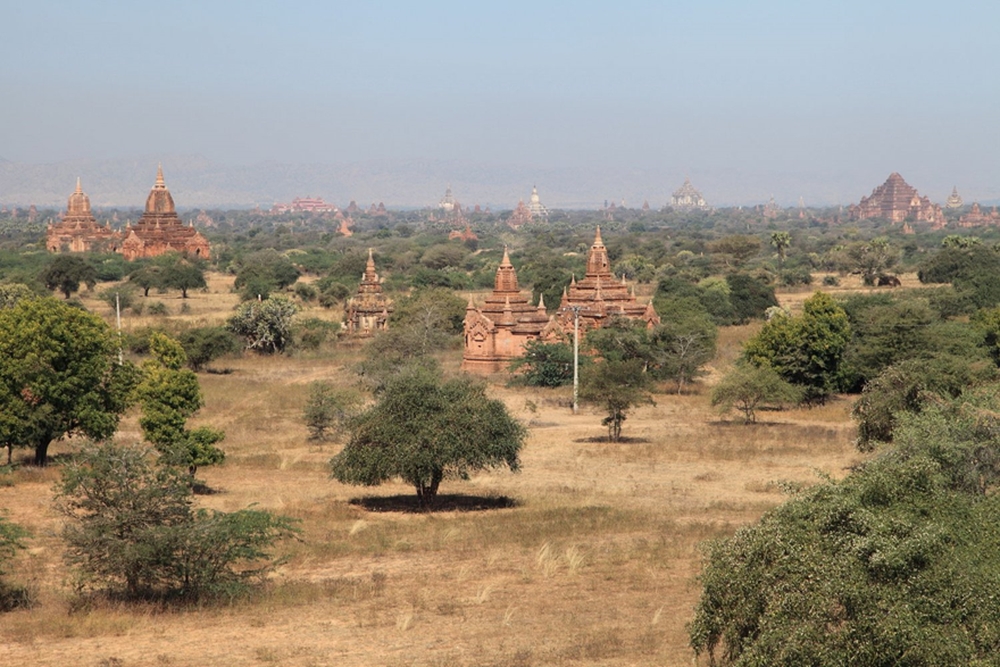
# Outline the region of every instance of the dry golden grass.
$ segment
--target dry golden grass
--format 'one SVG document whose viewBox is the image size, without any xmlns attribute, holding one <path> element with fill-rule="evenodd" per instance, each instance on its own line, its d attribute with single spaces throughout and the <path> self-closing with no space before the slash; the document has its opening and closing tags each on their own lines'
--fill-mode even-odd
<svg viewBox="0 0 1000 667">
<path fill-rule="evenodd" d="M 197 498 L 201 505 L 230 511 L 253 503 L 300 519 L 303 536 L 285 547 L 289 557 L 266 590 L 233 606 L 169 611 L 156 608 L 101 605 L 71 613 L 72 582 L 61 563 L 60 520 L 49 508 L 57 470 L 18 469 L 10 486 L 0 486 L 0 505 L 35 534 L 15 576 L 40 592 L 37 608 L 0 615 L 0 665 L 283 665 L 393 666 L 692 665 L 685 629 L 699 592 L 697 581 L 703 542 L 730 534 L 782 501 L 782 486 L 815 483 L 819 473 L 839 477 L 857 459 L 846 399 L 822 407 L 763 413 L 761 425 L 747 427 L 720 419 L 704 390 L 681 396 L 666 393 L 628 418 L 624 432 L 630 442 L 614 444 L 595 440 L 605 434 L 599 411 L 584 406 L 576 417 L 569 410 L 570 391 L 490 387 L 530 428 L 521 474 L 483 473 L 466 482 L 448 481 L 441 492 L 512 497 L 518 505 L 507 509 L 427 514 L 368 512 L 348 501 L 366 495 L 389 496 L 413 492 L 402 483 L 371 489 L 345 487 L 327 478 L 326 463 L 340 445 L 309 443 L 300 415 L 309 383 L 320 378 L 350 384 L 356 348 L 302 358 L 248 357 L 224 362 L 231 374 L 199 376 L 208 402 L 195 421 L 225 429 L 227 463 L 198 473 L 217 493 Z M 721 331 L 719 353 L 706 382 L 727 369 L 756 325 Z M 221 291 L 199 296 L 226 312 L 231 295 Z M 134 415 L 123 426 L 122 439 L 139 438 Z M 192 316 L 219 322 L 225 315 L 202 314 L 192 306 Z M 56 443 L 54 453 L 66 451 L 70 443 Z M 456 353 L 445 364 L 455 369 Z"/>
</svg>

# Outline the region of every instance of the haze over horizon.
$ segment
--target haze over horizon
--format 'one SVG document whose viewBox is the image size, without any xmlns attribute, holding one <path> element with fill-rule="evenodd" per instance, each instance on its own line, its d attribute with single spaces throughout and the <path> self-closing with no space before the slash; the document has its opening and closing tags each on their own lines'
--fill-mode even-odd
<svg viewBox="0 0 1000 667">
<path fill-rule="evenodd" d="M 434 204 L 450 182 L 462 203 L 515 204 L 537 183 L 547 206 L 585 206 L 609 200 L 660 207 L 688 175 L 712 205 L 757 204 L 773 195 L 780 204 L 832 205 L 854 203 L 896 170 L 922 193 L 941 203 L 955 185 L 967 202 L 1000 200 L 995 156 L 1000 148 L 1000 86 L 991 67 L 997 60 L 987 27 L 1000 23 L 1000 5 L 970 0 L 804 3 L 791 0 L 597 3 L 545 2 L 470 3 L 220 2 L 129 3 L 42 0 L 0 7 L 6 37 L 0 44 L 0 157 L 0 202 L 35 195 L 38 204 L 63 203 L 79 175 L 97 205 L 141 205 L 161 160 L 182 206 L 259 204 L 308 195 L 400 206 Z"/>
</svg>

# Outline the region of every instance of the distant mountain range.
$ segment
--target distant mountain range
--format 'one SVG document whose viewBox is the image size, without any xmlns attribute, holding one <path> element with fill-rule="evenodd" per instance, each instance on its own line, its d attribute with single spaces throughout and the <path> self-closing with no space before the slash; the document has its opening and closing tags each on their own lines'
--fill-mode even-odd
<svg viewBox="0 0 1000 667">
<path fill-rule="evenodd" d="M 419 207 L 436 205 L 450 184 L 456 199 L 465 206 L 491 206 L 494 210 L 513 209 L 521 199 L 527 201 L 533 185 L 537 185 L 543 203 L 551 208 L 585 209 L 601 207 L 606 201 L 638 208 L 645 200 L 656 210 L 669 202 L 670 194 L 683 183 L 684 174 L 660 170 L 596 167 L 539 168 L 520 165 L 487 165 L 470 161 L 369 161 L 346 164 L 294 164 L 267 162 L 250 165 L 223 165 L 199 156 L 170 155 L 41 164 L 18 163 L 0 159 L 0 204 L 62 208 L 79 178 L 94 207 L 142 207 L 155 179 L 157 164 L 162 163 L 166 182 L 179 208 L 264 208 L 299 197 L 320 197 L 343 208 L 353 199 L 360 207 L 383 201 L 388 207 Z M 882 181 L 859 185 L 854 174 L 742 173 L 734 169 L 706 173 L 689 175 L 710 205 L 754 205 L 766 202 L 773 194 L 780 205 L 794 206 L 803 195 L 808 206 L 847 204 L 858 200 Z M 788 184 L 809 183 L 809 187 Z"/>
</svg>

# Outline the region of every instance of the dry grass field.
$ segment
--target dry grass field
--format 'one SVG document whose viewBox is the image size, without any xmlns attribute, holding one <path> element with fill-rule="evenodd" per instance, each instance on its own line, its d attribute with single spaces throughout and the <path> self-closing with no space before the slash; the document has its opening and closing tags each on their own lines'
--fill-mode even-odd
<svg viewBox="0 0 1000 667">
<path fill-rule="evenodd" d="M 199 375 L 208 403 L 194 421 L 225 429 L 226 464 L 198 472 L 215 493 L 197 497 L 202 505 L 229 511 L 252 504 L 300 519 L 301 539 L 282 546 L 288 557 L 265 591 L 233 605 L 175 610 L 105 604 L 74 610 L 73 581 L 60 562 L 59 520 L 50 505 L 58 468 L 19 467 L 8 486 L 0 486 L 0 507 L 33 532 L 28 553 L 17 560 L 14 577 L 38 590 L 39 606 L 0 616 L 0 665 L 99 666 L 177 665 L 400 666 L 693 665 L 685 628 L 699 593 L 697 578 L 704 541 L 728 535 L 783 500 L 783 486 L 815 483 L 821 474 L 839 477 L 861 457 L 854 451 L 846 398 L 820 408 L 764 413 L 765 422 L 751 427 L 723 420 L 709 406 L 707 387 L 736 357 L 752 326 L 724 329 L 709 375 L 691 395 L 658 394 L 655 406 L 642 407 L 624 424 L 625 444 L 602 443 L 601 414 L 587 407 L 572 416 L 569 390 L 515 390 L 494 382 L 490 390 L 530 427 L 521 473 L 484 473 L 467 482 L 446 481 L 441 493 L 513 499 L 513 508 L 421 514 L 367 511 L 351 499 L 413 493 L 401 484 L 368 489 L 343 486 L 328 478 L 326 463 L 340 445 L 310 443 L 300 416 L 310 382 L 321 378 L 350 384 L 357 349 L 304 356 L 224 360 L 231 373 Z M 192 323 L 220 323 L 235 301 L 224 278 L 214 277 L 209 293 L 192 293 L 185 315 L 173 295 L 149 296 L 167 303 L 173 317 Z M 135 415 L 125 421 L 120 438 L 138 440 Z M 153 324 L 157 317 L 129 317 L 127 327 Z M 54 453 L 67 452 L 67 443 L 56 443 Z M 445 363 L 457 367 L 457 351 Z"/>
</svg>

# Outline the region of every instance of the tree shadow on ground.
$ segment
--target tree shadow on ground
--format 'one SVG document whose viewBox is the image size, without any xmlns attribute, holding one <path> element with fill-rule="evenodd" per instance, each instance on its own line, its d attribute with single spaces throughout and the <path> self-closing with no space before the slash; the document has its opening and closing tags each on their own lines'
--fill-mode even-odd
<svg viewBox="0 0 1000 667">
<path fill-rule="evenodd" d="M 602 436 L 595 436 L 584 438 L 579 438 L 572 441 L 576 443 L 600 443 L 623 444 L 636 444 L 649 443 L 650 439 L 639 437 L 629 437 L 623 436 L 616 441 L 612 441 L 606 434 Z"/>
<path fill-rule="evenodd" d="M 754 422 L 746 422 L 741 418 L 737 418 L 730 420 L 718 420 L 705 422 L 708 426 L 720 428 L 741 428 L 752 429 L 756 427 L 764 427 L 768 428 L 775 427 L 792 427 L 797 425 L 792 422 L 768 421 L 759 419 Z"/>
<path fill-rule="evenodd" d="M 414 494 L 389 496 L 368 496 L 350 499 L 349 504 L 374 512 L 394 512 L 415 513 L 438 512 L 461 512 L 482 511 L 517 507 L 519 504 L 515 499 L 504 496 L 475 496 L 460 494 L 440 494 L 432 501 L 424 503 Z"/>
</svg>

